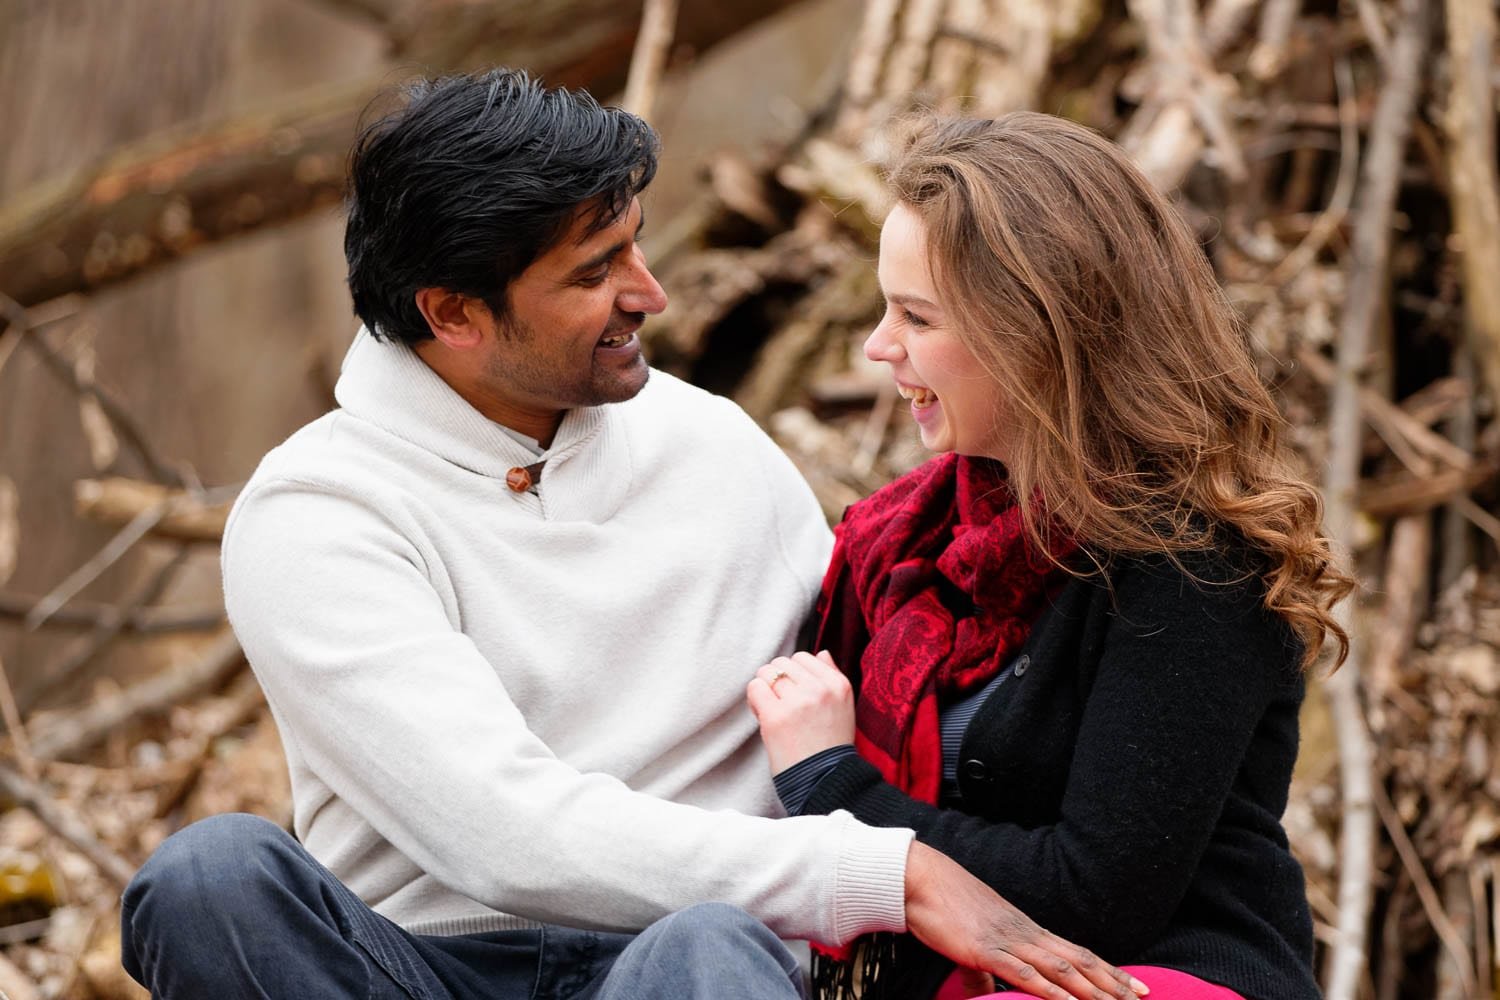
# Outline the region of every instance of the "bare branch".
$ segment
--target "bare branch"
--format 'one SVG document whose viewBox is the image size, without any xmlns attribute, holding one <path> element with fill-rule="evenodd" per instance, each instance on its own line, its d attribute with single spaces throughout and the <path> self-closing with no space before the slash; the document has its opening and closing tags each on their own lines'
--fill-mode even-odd
<svg viewBox="0 0 1500 1000">
<path fill-rule="evenodd" d="M 1388 74 L 1379 96 L 1359 195 L 1349 266 L 1348 293 L 1341 319 L 1337 348 L 1337 378 L 1332 393 L 1329 470 L 1326 485 L 1328 523 L 1332 534 L 1346 552 L 1353 552 L 1357 488 L 1361 449 L 1361 380 L 1378 314 L 1385 304 L 1392 215 L 1430 32 L 1425 0 L 1400 0 L 1401 28 L 1392 49 Z M 1342 795 L 1341 861 L 1337 939 L 1329 953 L 1327 1000 L 1354 1000 L 1368 965 L 1368 936 L 1373 897 L 1376 827 L 1373 798 L 1375 787 L 1373 747 L 1362 704 L 1361 642 L 1352 618 L 1350 599 L 1336 610 L 1340 621 L 1354 639 L 1349 660 L 1326 684 L 1339 752 Z"/>
<path fill-rule="evenodd" d="M 643 118 L 652 119 L 658 89 L 672 44 L 679 0 L 646 0 L 622 104 L 625 109 Z"/>
<path fill-rule="evenodd" d="M 206 630 L 222 624 L 224 617 L 223 609 L 191 608 L 187 609 L 145 608 L 132 612 L 110 604 L 82 602 L 74 602 L 68 606 L 58 609 L 43 622 L 43 628 L 110 628 L 118 624 L 123 635 L 155 635 L 169 632 Z M 40 598 L 0 592 L 0 619 L 19 620 L 27 618 L 39 602 Z"/>
<path fill-rule="evenodd" d="M 66 578 L 36 604 L 25 618 L 25 626 L 29 632 L 39 627 L 54 613 L 85 587 L 117 562 L 159 522 L 166 509 L 166 503 L 142 511 L 112 538 L 103 548 Z"/>
<path fill-rule="evenodd" d="M 1480 373 L 1492 399 L 1500 401 L 1500 281 L 1495 280 L 1500 271 L 1500 181 L 1497 177 L 1493 53 L 1496 34 L 1496 17 L 1492 0 L 1447 0 L 1447 48 L 1452 87 L 1444 123 L 1450 147 L 1449 166 L 1453 224 L 1461 249 L 1465 325 Z"/>
<path fill-rule="evenodd" d="M 112 619 L 95 625 L 90 634 L 75 640 L 65 651 L 60 661 L 48 667 L 43 675 L 41 684 L 29 693 L 30 704 L 34 705 L 44 701 L 51 694 L 67 683 L 125 632 L 129 618 L 157 601 L 185 563 L 190 550 L 184 545 L 163 565 L 122 600 L 120 613 Z"/>
<path fill-rule="evenodd" d="M 81 397 L 93 399 L 141 461 L 150 476 L 160 482 L 176 485 L 182 482 L 180 475 L 160 457 L 140 427 L 122 403 L 110 392 L 91 379 L 85 380 L 76 369 L 53 348 L 42 331 L 29 328 L 27 312 L 14 300 L 0 292 L 0 310 L 16 329 L 10 336 L 20 336 L 20 342 L 35 353 L 45 366 Z"/>
<path fill-rule="evenodd" d="M 31 725 L 34 753 L 43 761 L 66 758 L 87 750 L 131 720 L 163 712 L 179 702 L 218 687 L 243 663 L 243 655 L 232 632 L 225 628 L 216 640 L 195 660 L 183 666 L 171 667 L 115 696 L 101 699 L 76 712 L 38 716 Z"/>
<path fill-rule="evenodd" d="M 88 826 L 70 812 L 56 803 L 51 795 L 42 785 L 29 779 L 0 762 L 0 790 L 34 815 L 53 832 L 70 843 L 89 859 L 111 883 L 123 890 L 136 871 L 134 866 L 105 846 Z"/>
<path fill-rule="evenodd" d="M 124 478 L 94 479 L 75 483 L 75 512 L 82 517 L 114 525 L 128 524 L 148 510 L 161 509 L 161 515 L 147 530 L 155 537 L 190 543 L 219 543 L 230 508 L 241 487 L 234 485 L 197 493 Z"/>
</svg>

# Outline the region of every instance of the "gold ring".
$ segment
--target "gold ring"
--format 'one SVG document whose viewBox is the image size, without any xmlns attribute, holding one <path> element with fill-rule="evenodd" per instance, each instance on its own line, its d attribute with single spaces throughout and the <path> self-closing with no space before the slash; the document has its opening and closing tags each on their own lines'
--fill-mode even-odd
<svg viewBox="0 0 1500 1000">
<path fill-rule="evenodd" d="M 769 687 L 774 691 L 774 687 L 777 682 L 788 677 L 789 676 L 789 672 L 783 669 L 777 671 L 767 682 Z"/>
</svg>

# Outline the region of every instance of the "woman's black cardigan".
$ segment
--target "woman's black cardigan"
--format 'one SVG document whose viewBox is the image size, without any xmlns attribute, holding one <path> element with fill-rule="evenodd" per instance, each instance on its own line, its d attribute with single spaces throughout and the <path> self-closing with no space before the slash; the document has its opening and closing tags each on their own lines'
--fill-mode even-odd
<svg viewBox="0 0 1500 1000">
<path fill-rule="evenodd" d="M 967 727 L 958 759 L 964 812 L 921 804 L 882 780 L 875 767 L 857 757 L 843 761 L 821 780 L 802 811 L 817 814 L 844 808 L 871 825 L 914 828 L 918 839 L 952 857 L 1049 930 L 1095 951 L 1111 963 L 1166 966 L 1229 987 L 1250 1000 L 1317 1000 L 1321 996 L 1311 969 L 1312 927 L 1302 873 L 1280 824 L 1298 746 L 1298 710 L 1302 700 L 1301 647 L 1283 620 L 1262 606 L 1263 585 L 1221 556 L 1188 555 L 1185 573 L 1162 558 L 1116 559 L 1106 576 L 1071 580 L 1045 611 L 1002 682 Z M 861 625 L 844 621 L 842 635 L 860 634 Z M 835 614 L 859 616 L 851 601 Z M 855 663 L 858 649 L 841 651 Z"/>
</svg>

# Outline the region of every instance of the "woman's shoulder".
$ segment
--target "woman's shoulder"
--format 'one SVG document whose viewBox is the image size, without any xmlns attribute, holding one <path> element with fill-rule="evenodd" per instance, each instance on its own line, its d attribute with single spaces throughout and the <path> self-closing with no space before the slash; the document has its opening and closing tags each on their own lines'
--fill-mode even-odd
<svg viewBox="0 0 1500 1000">
<path fill-rule="evenodd" d="M 1216 621 L 1260 621 L 1266 624 L 1280 623 L 1280 618 L 1265 607 L 1270 559 L 1249 545 L 1232 537 L 1218 537 L 1212 546 L 1168 552 L 1102 552 L 1083 547 L 1075 557 L 1079 595 L 1115 617 L 1160 621 L 1208 617 Z"/>
</svg>

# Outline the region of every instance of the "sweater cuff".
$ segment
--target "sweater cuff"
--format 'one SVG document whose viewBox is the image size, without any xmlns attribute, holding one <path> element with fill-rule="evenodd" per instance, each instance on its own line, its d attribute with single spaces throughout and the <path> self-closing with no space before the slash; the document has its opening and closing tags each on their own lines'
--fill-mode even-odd
<svg viewBox="0 0 1500 1000">
<path fill-rule="evenodd" d="M 863 934 L 885 931 L 902 932 L 906 930 L 905 901 L 906 860 L 915 833 L 910 829 L 869 827 L 857 821 L 849 814 L 842 812 L 834 814 L 848 819 L 844 847 L 837 868 L 836 898 L 839 902 L 835 912 L 834 931 L 837 939 L 832 944 L 841 945 Z"/>
<path fill-rule="evenodd" d="M 823 777 L 841 761 L 858 753 L 853 744 L 843 744 L 820 751 L 792 765 L 773 777 L 773 782 L 777 793 L 788 816 L 797 816 L 802 814 L 806 803 Z"/>
</svg>

